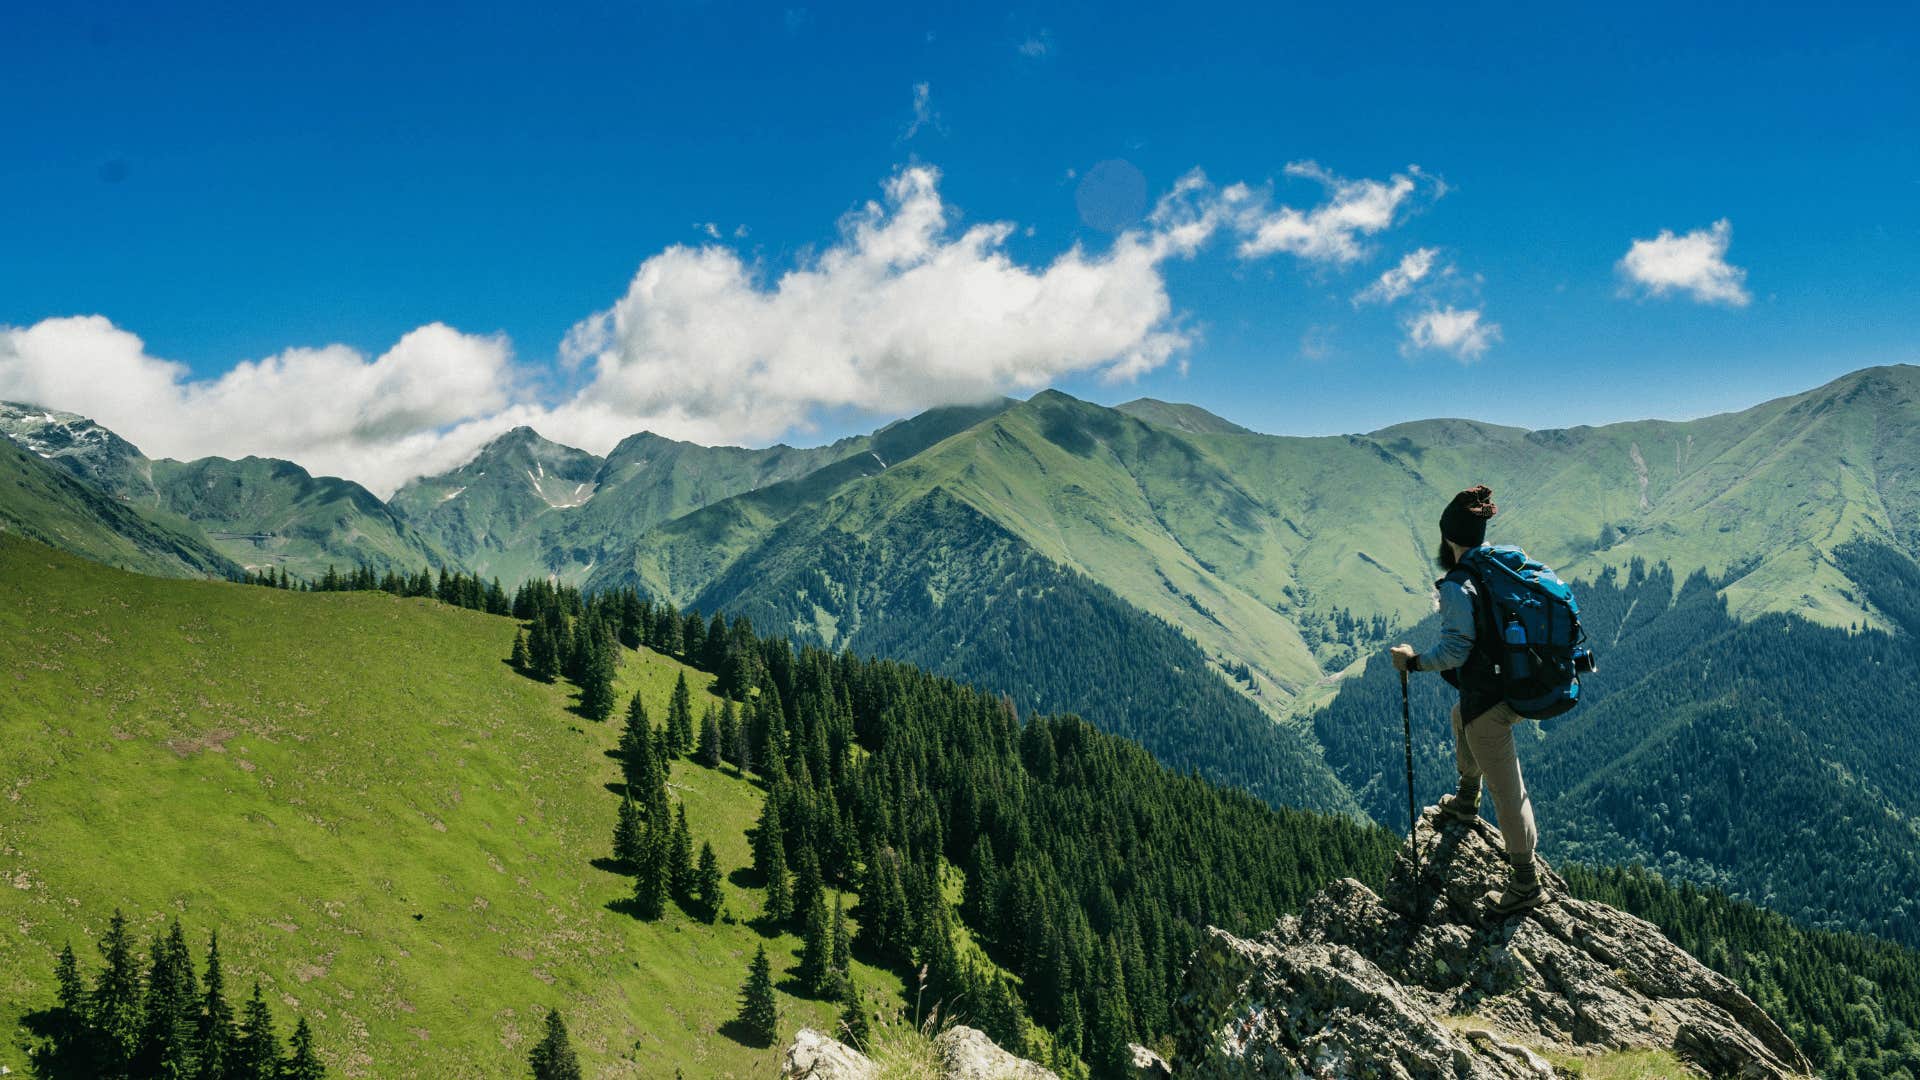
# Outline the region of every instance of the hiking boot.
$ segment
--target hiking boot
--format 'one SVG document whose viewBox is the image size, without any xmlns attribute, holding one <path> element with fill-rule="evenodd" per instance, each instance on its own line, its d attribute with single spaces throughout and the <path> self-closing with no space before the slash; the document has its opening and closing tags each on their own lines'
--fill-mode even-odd
<svg viewBox="0 0 1920 1080">
<path fill-rule="evenodd" d="M 1539 877 L 1537 866 L 1529 857 L 1524 863 L 1514 865 L 1505 888 L 1498 892 L 1489 892 L 1486 897 L 1489 912 L 1496 916 L 1506 916 L 1520 913 L 1539 906 L 1545 900 L 1545 891 Z"/>
<path fill-rule="evenodd" d="M 1457 792 L 1441 798 L 1437 805 L 1444 818 L 1469 823 L 1478 817 L 1478 810 L 1481 791 L 1481 783 L 1478 777 L 1472 780 L 1462 777 Z"/>
</svg>

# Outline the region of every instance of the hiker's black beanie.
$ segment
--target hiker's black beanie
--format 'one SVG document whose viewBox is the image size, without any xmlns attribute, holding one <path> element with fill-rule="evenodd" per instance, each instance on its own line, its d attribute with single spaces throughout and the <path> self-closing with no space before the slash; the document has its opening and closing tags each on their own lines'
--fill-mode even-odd
<svg viewBox="0 0 1920 1080">
<path fill-rule="evenodd" d="M 1496 512 L 1496 507 L 1491 501 L 1492 491 L 1484 484 L 1458 492 L 1441 516 L 1440 525 L 1443 538 L 1470 548 L 1483 545 L 1488 521 Z"/>
</svg>

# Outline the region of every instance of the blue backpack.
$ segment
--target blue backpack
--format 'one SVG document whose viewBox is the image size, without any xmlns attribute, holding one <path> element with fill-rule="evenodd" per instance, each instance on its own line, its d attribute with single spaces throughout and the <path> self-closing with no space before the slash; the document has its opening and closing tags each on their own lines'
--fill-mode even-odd
<svg viewBox="0 0 1920 1080">
<path fill-rule="evenodd" d="M 1474 579 L 1479 595 L 1477 636 L 1489 645 L 1506 704 L 1524 718 L 1545 719 L 1563 714 L 1579 703 L 1580 673 L 1598 670 L 1579 623 L 1577 600 L 1553 570 L 1513 546 L 1480 546 L 1463 555 L 1458 565 Z"/>
</svg>

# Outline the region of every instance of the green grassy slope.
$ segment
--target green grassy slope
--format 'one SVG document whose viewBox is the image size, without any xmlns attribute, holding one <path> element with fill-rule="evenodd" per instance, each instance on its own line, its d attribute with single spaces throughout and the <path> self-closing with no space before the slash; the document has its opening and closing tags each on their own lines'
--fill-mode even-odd
<svg viewBox="0 0 1920 1080">
<path fill-rule="evenodd" d="M 166 577 L 236 576 L 241 568 L 208 545 L 202 536 L 153 519 L 11 441 L 0 437 L 0 532 L 22 536 L 115 566 Z"/>
<path fill-rule="evenodd" d="M 611 845 L 616 725 L 587 723 L 568 711 L 570 691 L 521 678 L 503 662 L 515 629 L 509 620 L 382 594 L 302 594 L 219 583 L 170 582 L 121 573 L 11 538 L 0 538 L 0 637 L 17 644 L 0 654 L 0 778 L 0 924 L 0 1031 L 52 1000 L 52 960 L 68 940 L 90 969 L 92 943 L 117 905 L 146 936 L 176 913 L 203 950 L 206 930 L 219 927 L 230 987 L 260 979 L 276 1009 L 307 1015 L 332 1066 L 345 1076 L 518 1076 L 545 1007 L 563 1010 L 590 1075 L 771 1075 L 778 1051 L 743 1047 L 715 1030 L 732 1016 L 748 956 L 765 939 L 778 974 L 794 964 L 795 938 L 764 939 L 741 922 L 705 926 L 672 909 L 659 923 L 641 923 L 606 906 L 630 893 L 630 880 L 591 866 Z M 761 790 L 729 773 L 678 763 L 671 779 L 698 841 L 711 840 L 727 872 L 751 861 L 745 831 L 758 815 Z M 645 652 L 626 655 L 619 687 L 644 693 L 659 717 L 681 665 Z M 783 1025 L 829 1022 L 831 1006 L 782 996 Z M 727 884 L 729 908 L 741 920 L 758 914 L 758 895 Z M 863 968 L 862 985 L 900 1003 L 899 979 Z"/>
</svg>

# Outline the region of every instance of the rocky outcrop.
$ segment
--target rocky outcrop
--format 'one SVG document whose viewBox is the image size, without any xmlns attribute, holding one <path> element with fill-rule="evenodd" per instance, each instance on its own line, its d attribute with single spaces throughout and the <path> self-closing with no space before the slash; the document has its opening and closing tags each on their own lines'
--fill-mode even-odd
<svg viewBox="0 0 1920 1080">
<path fill-rule="evenodd" d="M 941 1064 L 941 1075 L 948 1080 L 1058 1080 L 1054 1073 L 1036 1064 L 1019 1058 L 998 1047 L 982 1031 L 962 1025 L 957 1025 L 942 1032 L 933 1042 Z"/>
<path fill-rule="evenodd" d="M 1010 1054 L 996 1045 L 982 1031 L 958 1024 L 943 1031 L 932 1041 L 941 1080 L 1059 1080 L 1054 1072 Z M 781 1073 L 782 1080 L 878 1080 L 882 1069 L 863 1053 L 813 1029 L 802 1029 L 788 1048 Z"/>
<path fill-rule="evenodd" d="M 1482 1078 L 1539 1078 L 1556 1072 L 1534 1048 L 1558 1047 L 1577 1054 L 1636 1047 L 1668 1049 L 1710 1075 L 1768 1078 L 1805 1075 L 1812 1067 L 1783 1031 L 1732 982 L 1676 947 L 1649 923 L 1602 904 L 1568 898 L 1563 881 L 1543 867 L 1552 900 L 1531 913 L 1503 918 L 1487 913 L 1483 897 L 1503 882 L 1507 868 L 1497 831 L 1483 821 L 1443 824 L 1430 809 L 1400 857 L 1381 896 L 1351 878 L 1328 885 L 1302 912 L 1249 940 L 1212 928 L 1186 973 L 1177 1011 L 1179 1052 L 1172 1067 L 1178 1076 L 1350 1076 Z"/>
<path fill-rule="evenodd" d="M 877 1080 L 879 1073 L 877 1065 L 863 1054 L 831 1037 L 809 1028 L 803 1028 L 796 1034 L 794 1042 L 788 1047 L 780 1075 L 785 1080 Z"/>
</svg>

